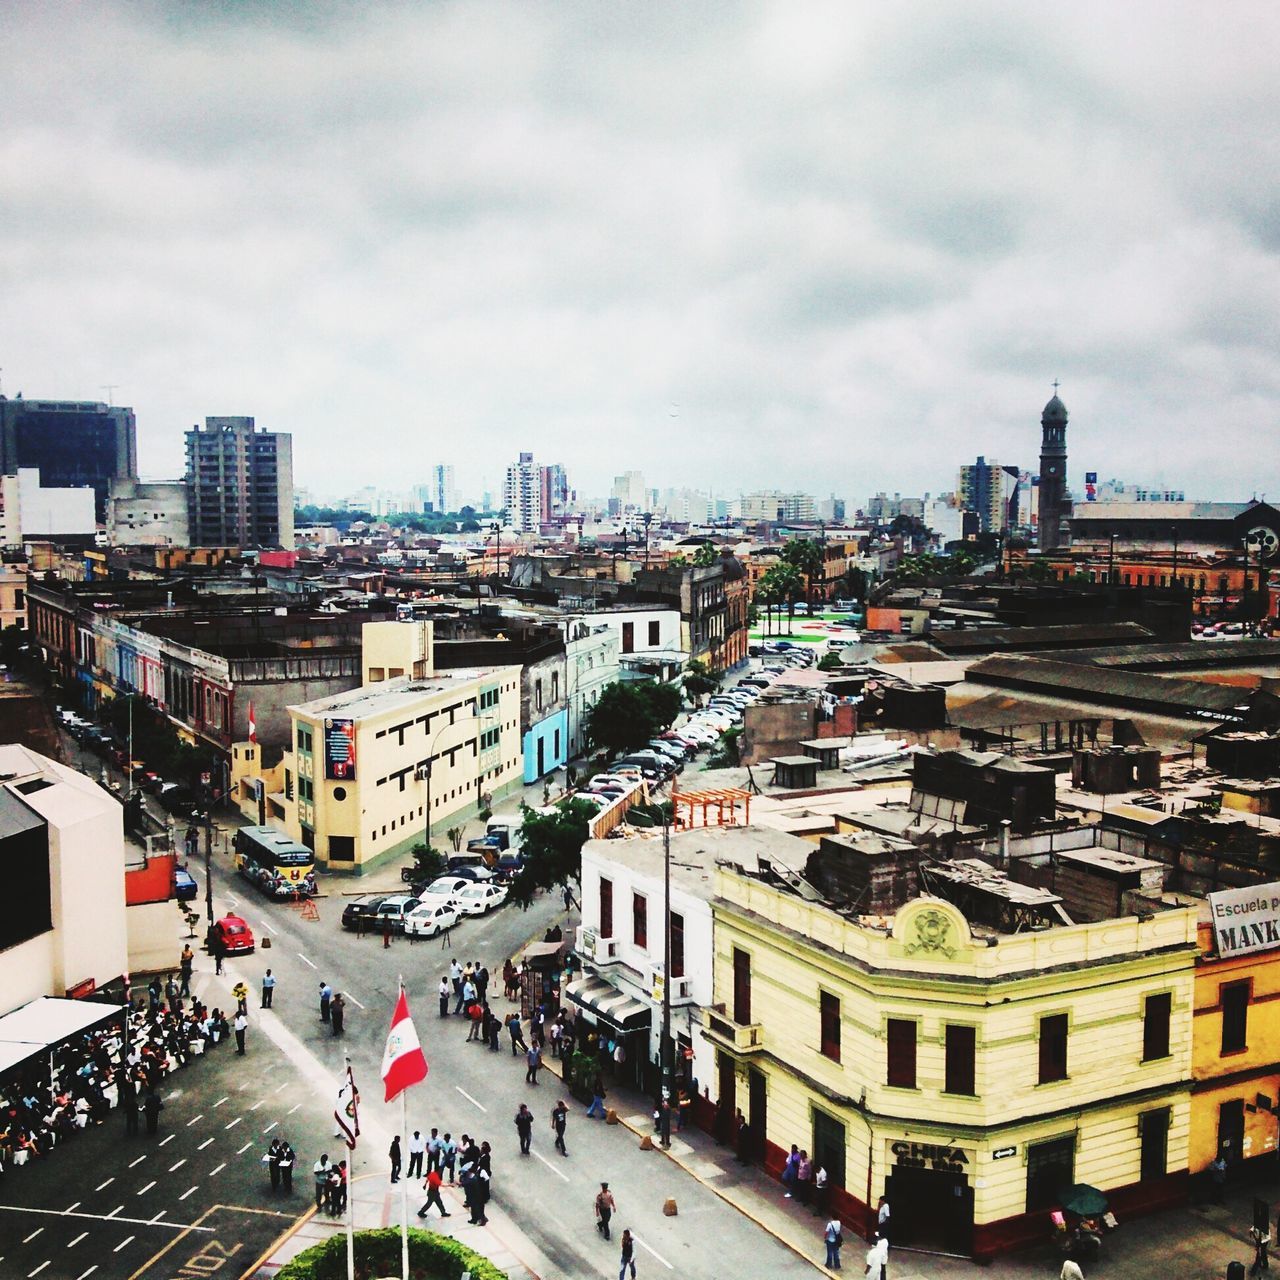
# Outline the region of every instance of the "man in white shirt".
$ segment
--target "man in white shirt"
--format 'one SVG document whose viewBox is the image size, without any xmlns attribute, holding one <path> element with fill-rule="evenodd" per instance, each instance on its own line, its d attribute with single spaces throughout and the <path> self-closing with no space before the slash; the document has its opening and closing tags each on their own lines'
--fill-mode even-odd
<svg viewBox="0 0 1280 1280">
<path fill-rule="evenodd" d="M 407 1177 L 411 1180 L 416 1177 L 421 1177 L 423 1172 L 423 1159 L 426 1148 L 426 1141 L 419 1130 L 414 1130 L 408 1141 L 407 1146 L 409 1157 L 408 1172 Z"/>
<path fill-rule="evenodd" d="M 890 1206 L 887 1198 L 882 1196 L 879 1201 L 878 1212 L 878 1234 L 885 1239 L 889 1239 L 890 1217 Z"/>
<path fill-rule="evenodd" d="M 868 1280 L 887 1280 L 887 1262 L 889 1246 L 888 1240 L 877 1233 L 866 1256 L 866 1268 L 865 1275 Z"/>
<path fill-rule="evenodd" d="M 245 1036 L 248 1024 L 247 1015 L 242 1011 L 237 1013 L 233 1026 L 237 1047 L 236 1053 L 240 1056 L 245 1056 Z"/>
</svg>

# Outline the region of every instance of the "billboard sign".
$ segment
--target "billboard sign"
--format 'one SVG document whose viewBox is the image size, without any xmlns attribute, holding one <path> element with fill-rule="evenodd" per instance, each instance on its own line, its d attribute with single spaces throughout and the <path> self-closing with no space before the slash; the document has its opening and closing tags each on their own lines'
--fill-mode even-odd
<svg viewBox="0 0 1280 1280">
<path fill-rule="evenodd" d="M 324 723 L 324 738 L 326 778 L 332 780 L 354 780 L 356 776 L 356 755 L 355 722 L 350 719 L 326 719 Z"/>
<path fill-rule="evenodd" d="M 1220 956 L 1227 957 L 1280 948 L 1280 883 L 1266 884 L 1217 892 L 1208 895 L 1217 947 Z"/>
<path fill-rule="evenodd" d="M 1087 472 L 1085 476 L 1085 483 L 1086 501 L 1091 502 L 1096 501 L 1097 493 L 1097 472 Z"/>
</svg>

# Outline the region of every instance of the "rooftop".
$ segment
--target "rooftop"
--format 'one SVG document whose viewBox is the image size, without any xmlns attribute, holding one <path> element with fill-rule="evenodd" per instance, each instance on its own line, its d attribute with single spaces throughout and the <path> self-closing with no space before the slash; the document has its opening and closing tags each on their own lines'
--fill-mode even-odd
<svg viewBox="0 0 1280 1280">
<path fill-rule="evenodd" d="M 316 718 L 339 716 L 352 719 L 361 719 L 412 707 L 431 697 L 457 690 L 473 682 L 489 678 L 499 678 L 505 673 L 519 672 L 519 666 L 490 666 L 447 670 L 425 678 L 406 678 L 363 687 L 288 707 L 289 711 Z"/>
</svg>

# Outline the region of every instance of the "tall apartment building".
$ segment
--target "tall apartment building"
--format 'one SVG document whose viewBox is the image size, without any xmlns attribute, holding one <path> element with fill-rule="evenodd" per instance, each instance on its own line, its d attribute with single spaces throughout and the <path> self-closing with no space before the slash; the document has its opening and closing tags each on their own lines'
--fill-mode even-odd
<svg viewBox="0 0 1280 1280">
<path fill-rule="evenodd" d="M 625 514 L 627 510 L 642 511 L 649 507 L 648 492 L 646 488 L 643 473 L 638 470 L 630 470 L 614 478 L 611 496 L 617 503 L 617 514 Z"/>
<path fill-rule="evenodd" d="M 537 532 L 542 522 L 542 469 L 534 462 L 532 452 L 521 452 L 517 462 L 507 467 L 504 485 L 504 506 L 506 510 L 508 523 L 519 532 Z"/>
<path fill-rule="evenodd" d="M 540 467 L 540 501 L 543 518 L 566 514 L 569 504 L 569 488 L 565 468 L 560 464 L 551 464 Z"/>
<path fill-rule="evenodd" d="M 1003 532 L 1017 516 L 1016 510 L 1011 512 L 1010 507 L 1016 493 L 1019 476 L 1018 468 L 1004 466 L 979 454 L 974 463 L 960 466 L 958 495 L 961 511 L 976 515 L 979 533 Z"/>
<path fill-rule="evenodd" d="M 452 464 L 435 464 L 428 469 L 427 483 L 414 486 L 413 492 L 415 501 L 413 509 L 419 513 L 429 510 L 432 514 L 455 513 L 460 505 L 456 486 L 455 469 Z"/>
<path fill-rule="evenodd" d="M 137 478 L 136 422 L 132 408 L 115 407 L 99 402 L 67 402 L 0 398 L 0 474 L 13 475 L 21 468 L 38 469 L 40 486 L 51 489 L 93 487 L 95 498 L 95 519 L 105 521 L 109 486 L 112 479 Z"/>
<path fill-rule="evenodd" d="M 742 496 L 742 520 L 752 522 L 805 522 L 815 520 L 815 503 L 812 495 L 798 492 L 760 491 Z"/>
<path fill-rule="evenodd" d="M 207 417 L 204 428 L 196 427 L 186 433 L 187 481 L 189 492 L 189 531 L 192 546 L 226 546 L 294 549 L 291 434 L 255 429 L 253 417 L 219 416 Z"/>
</svg>

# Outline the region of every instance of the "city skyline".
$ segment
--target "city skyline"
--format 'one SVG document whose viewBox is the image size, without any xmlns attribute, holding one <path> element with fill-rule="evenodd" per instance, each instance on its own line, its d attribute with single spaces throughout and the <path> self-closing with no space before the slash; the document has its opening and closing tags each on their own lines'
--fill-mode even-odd
<svg viewBox="0 0 1280 1280">
<path fill-rule="evenodd" d="M 1199 6 L 1080 7 L 1069 14 L 994 3 L 965 9 L 752 6 L 716 11 L 657 6 L 638 17 L 586 9 L 385 5 L 340 14 L 314 7 L 86 12 L 54 4 L 10 15 L 5 154 L 12 174 L 1 253 L 10 304 L 0 325 L 4 394 L 116 402 L 136 409 L 142 474 L 180 476 L 183 433 L 208 415 L 244 414 L 295 439 L 297 484 L 317 491 L 426 482 L 429 464 L 455 464 L 459 493 L 501 492 L 503 468 L 523 450 L 564 465 L 580 495 L 605 496 L 619 471 L 641 468 L 655 485 L 742 493 L 765 487 L 847 495 L 953 490 L 958 467 L 980 453 L 1035 470 L 1041 410 L 1057 377 L 1071 412 L 1071 489 L 1087 470 L 1228 500 L 1280 490 L 1275 454 L 1260 447 L 1280 408 L 1280 266 L 1277 262 L 1273 58 L 1280 18 L 1265 6 L 1233 5 L 1206 27 Z"/>
</svg>

